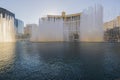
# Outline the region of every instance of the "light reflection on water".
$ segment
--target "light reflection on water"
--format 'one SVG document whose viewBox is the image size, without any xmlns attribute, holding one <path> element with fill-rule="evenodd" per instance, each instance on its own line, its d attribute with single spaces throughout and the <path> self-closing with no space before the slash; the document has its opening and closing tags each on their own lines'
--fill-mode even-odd
<svg viewBox="0 0 120 80">
<path fill-rule="evenodd" d="M 8 43 L 0 44 L 0 80 L 4 79 L 5 80 L 111 80 L 118 79 L 120 76 L 120 44 L 118 43 L 71 43 L 39 43 L 21 42 L 17 42 L 16 44 L 14 43 Z"/>
<path fill-rule="evenodd" d="M 13 64 L 15 56 L 15 43 L 0 43 L 0 72 L 2 72 L 6 71 L 10 69 L 12 64 Z"/>
</svg>

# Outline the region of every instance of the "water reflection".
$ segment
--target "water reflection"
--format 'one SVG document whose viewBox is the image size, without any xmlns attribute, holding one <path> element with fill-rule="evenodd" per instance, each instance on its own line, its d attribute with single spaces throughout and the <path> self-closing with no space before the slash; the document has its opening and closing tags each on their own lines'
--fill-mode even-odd
<svg viewBox="0 0 120 80">
<path fill-rule="evenodd" d="M 3 72 L 7 71 L 8 70 L 13 66 L 10 66 L 14 63 L 15 53 L 15 45 L 16 47 L 15 43 L 0 43 L 0 73 Z"/>
<path fill-rule="evenodd" d="M 102 43 L 39 43 L 21 42 L 17 42 L 16 44 L 10 43 L 4 44 L 0 44 L 0 79 L 7 80 L 15 80 L 13 79 L 20 80 L 113 80 L 119 78 L 120 74 L 120 49 L 119 51 L 120 44 Z"/>
<path fill-rule="evenodd" d="M 105 52 L 103 56 L 104 56 L 104 60 L 103 58 L 104 62 L 103 60 L 104 70 L 104 75 L 106 75 L 106 78 L 104 79 L 108 78 L 113 80 L 114 79 L 120 78 L 120 74 L 119 76 L 120 72 L 119 74 L 120 70 L 120 58 L 119 60 L 120 55 L 119 52 L 120 54 L 119 46 L 120 48 L 120 43 L 110 43 L 107 45 L 106 46 Z"/>
</svg>

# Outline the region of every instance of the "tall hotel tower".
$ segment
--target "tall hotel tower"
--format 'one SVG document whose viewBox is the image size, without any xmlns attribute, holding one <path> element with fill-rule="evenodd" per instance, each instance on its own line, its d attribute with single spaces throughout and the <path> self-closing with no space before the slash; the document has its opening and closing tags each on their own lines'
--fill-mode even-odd
<svg viewBox="0 0 120 80">
<path fill-rule="evenodd" d="M 9 11 L 5 9 L 1 8 L 0 9 L 0 42 L 15 42 L 15 32 L 16 34 L 15 29 L 15 25 L 14 21 L 15 19 L 15 15 Z"/>
</svg>

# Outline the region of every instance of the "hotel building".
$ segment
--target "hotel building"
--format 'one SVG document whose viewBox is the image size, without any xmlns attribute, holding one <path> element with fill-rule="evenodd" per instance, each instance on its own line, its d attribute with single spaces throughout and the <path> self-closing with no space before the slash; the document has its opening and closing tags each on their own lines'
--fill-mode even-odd
<svg viewBox="0 0 120 80">
<path fill-rule="evenodd" d="M 113 29 L 115 27 L 120 27 L 120 16 L 117 16 L 116 18 L 110 21 L 104 23 L 104 31 L 108 30 L 109 29 Z"/>
<path fill-rule="evenodd" d="M 39 27 L 43 27 L 43 25 L 45 29 L 41 28 L 41 30 L 43 30 L 47 29 L 45 30 L 49 32 L 40 36 L 44 36 L 40 39 L 44 39 L 43 41 L 46 40 L 44 41 L 48 40 L 46 41 L 79 41 L 80 35 L 79 36 L 80 32 L 79 33 L 80 25 L 80 13 L 67 15 L 66 15 L 65 11 L 64 13 L 63 11 L 61 15 L 47 15 L 47 17 L 43 17 L 40 21 L 39 23 Z M 49 25 L 44 25 L 47 24 Z M 43 31 L 39 31 L 41 32 Z M 45 39 L 43 38 L 47 38 Z M 49 34 L 50 33 L 52 34 Z"/>
<path fill-rule="evenodd" d="M 103 9 L 101 5 L 96 5 L 92 7 L 90 7 L 87 9 L 83 10 L 83 12 L 79 13 L 71 14 L 67 14 L 64 12 L 63 11 L 61 15 L 47 15 L 47 17 L 44 17 L 40 18 L 39 22 L 39 26 L 35 28 L 32 28 L 32 32 L 31 41 L 36 42 L 45 42 L 58 41 L 75 42 L 102 42 L 103 40 Z"/>
<path fill-rule="evenodd" d="M 107 42 L 120 42 L 120 16 L 116 16 L 118 17 L 108 22 L 105 22 L 104 25 L 104 40 Z"/>
<path fill-rule="evenodd" d="M 27 24 L 25 28 L 24 29 L 24 35 L 28 38 L 30 38 L 32 35 L 32 28 L 38 27 L 37 26 L 37 24 Z"/>
</svg>

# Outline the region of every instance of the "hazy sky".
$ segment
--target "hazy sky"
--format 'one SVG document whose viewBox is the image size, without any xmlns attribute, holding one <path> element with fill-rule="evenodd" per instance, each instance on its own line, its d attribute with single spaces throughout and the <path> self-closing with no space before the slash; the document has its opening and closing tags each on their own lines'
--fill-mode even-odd
<svg viewBox="0 0 120 80">
<path fill-rule="evenodd" d="M 120 15 L 120 0 L 0 0 L 0 7 L 6 8 L 7 9 L 14 13 L 15 13 L 16 17 L 17 18 L 22 20 L 26 23 L 24 24 L 35 23 L 39 24 L 38 23 L 39 18 L 48 14 L 61 14 L 62 11 L 64 11 L 68 14 L 74 13 L 78 13 L 82 11 L 84 9 L 88 7 L 97 3 L 97 4 L 101 4 L 104 8 L 104 21 L 107 21 L 112 19 L 119 15 Z"/>
</svg>

